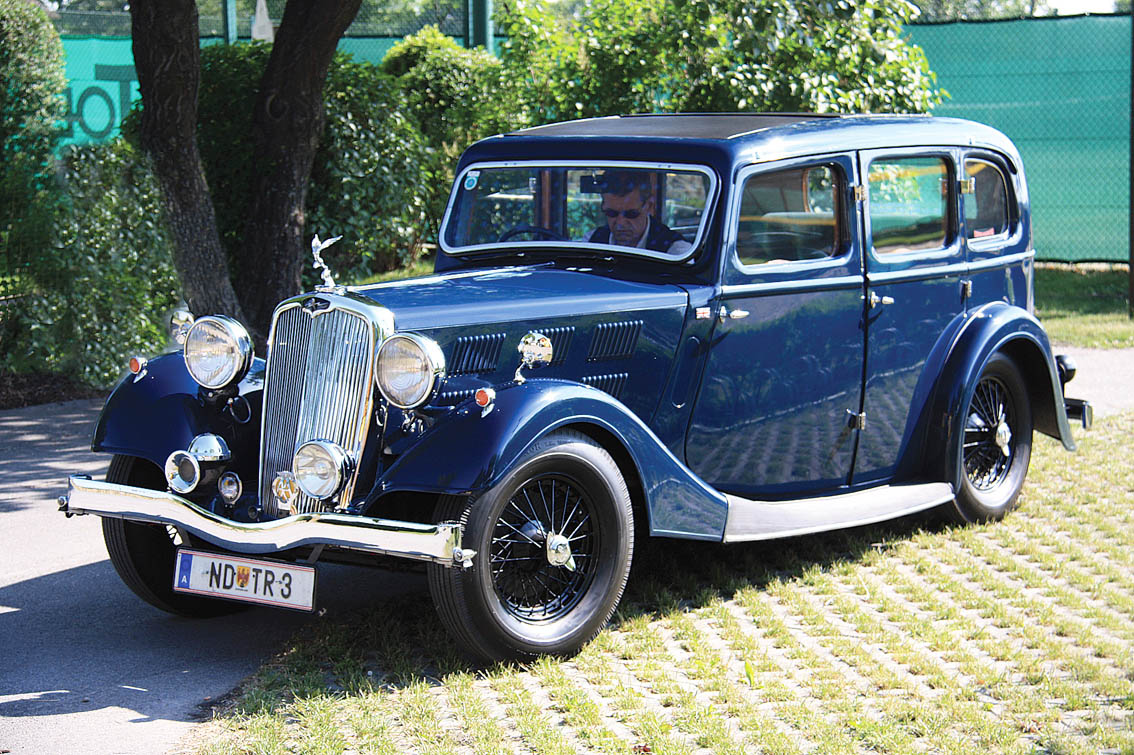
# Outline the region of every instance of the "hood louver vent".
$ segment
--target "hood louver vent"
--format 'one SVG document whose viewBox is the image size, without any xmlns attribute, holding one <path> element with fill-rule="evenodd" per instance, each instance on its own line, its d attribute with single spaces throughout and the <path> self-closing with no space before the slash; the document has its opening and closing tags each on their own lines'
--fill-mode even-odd
<svg viewBox="0 0 1134 755">
<path fill-rule="evenodd" d="M 450 364 L 449 375 L 455 375 L 482 373 L 495 371 L 498 365 L 505 336 L 504 332 L 493 334 L 470 336 L 464 336 L 457 339 L 454 345 Z"/>
<path fill-rule="evenodd" d="M 628 373 L 623 372 L 619 373 L 585 377 L 581 380 L 585 384 L 596 388 L 607 393 L 615 398 L 619 398 L 628 378 Z"/>
<path fill-rule="evenodd" d="M 572 340 L 575 328 L 572 326 L 545 329 L 540 331 L 551 340 L 553 349 L 553 357 L 550 365 L 558 365 L 563 363 L 566 359 Z"/>
<path fill-rule="evenodd" d="M 629 358 L 634 352 L 643 322 L 639 320 L 614 323 L 606 323 L 597 325 L 593 333 L 589 351 L 586 361 L 594 361 Z"/>
</svg>

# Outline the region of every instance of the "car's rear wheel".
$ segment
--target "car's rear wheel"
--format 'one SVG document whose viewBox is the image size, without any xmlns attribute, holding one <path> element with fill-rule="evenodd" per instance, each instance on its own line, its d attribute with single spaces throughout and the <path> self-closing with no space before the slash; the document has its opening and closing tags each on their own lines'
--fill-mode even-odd
<svg viewBox="0 0 1134 755">
<path fill-rule="evenodd" d="M 188 595 L 174 591 L 173 586 L 176 550 L 182 544 L 176 529 L 162 525 L 141 523 L 104 517 L 102 521 L 103 535 L 111 561 L 122 580 L 134 593 L 148 603 L 166 612 L 191 617 L 211 617 L 235 612 L 244 608 L 240 604 Z M 105 479 L 110 482 L 157 490 L 165 489 L 166 485 L 160 469 L 144 460 L 129 456 L 114 455 Z"/>
<path fill-rule="evenodd" d="M 441 620 L 468 654 L 485 661 L 531 658 L 540 654 L 573 654 L 601 630 L 615 610 L 627 581 L 633 552 L 633 519 L 627 485 L 616 463 L 602 447 L 582 434 L 561 430 L 537 441 L 499 483 L 475 500 L 448 496 L 437 504 L 436 521 L 460 521 L 463 526 L 462 548 L 476 550 L 470 568 L 429 565 L 429 586 Z"/>
<path fill-rule="evenodd" d="M 962 454 L 963 476 L 955 503 L 956 512 L 965 522 L 982 522 L 1000 520 L 1015 507 L 1029 466 L 1033 424 L 1032 414 L 1025 383 L 1015 363 L 1004 354 L 994 354 L 982 372 L 964 415 Z"/>
</svg>

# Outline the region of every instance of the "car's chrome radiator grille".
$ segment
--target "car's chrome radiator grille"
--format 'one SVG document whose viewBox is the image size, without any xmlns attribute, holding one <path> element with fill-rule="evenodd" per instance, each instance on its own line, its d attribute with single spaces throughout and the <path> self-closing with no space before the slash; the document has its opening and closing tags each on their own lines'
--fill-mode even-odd
<svg viewBox="0 0 1134 755">
<path fill-rule="evenodd" d="M 281 471 L 290 471 L 295 450 L 304 442 L 319 438 L 337 443 L 356 463 L 361 457 L 373 401 L 373 362 L 380 333 L 372 320 L 357 312 L 330 306 L 312 312 L 295 303 L 281 308 L 274 321 L 264 395 L 259 490 L 261 505 L 266 516 L 273 519 L 289 512 L 281 511 L 273 491 L 273 482 Z M 299 491 L 292 503 L 292 513 L 321 511 L 349 501 L 356 481 L 352 475 L 338 495 L 328 501 L 315 500 Z"/>
</svg>

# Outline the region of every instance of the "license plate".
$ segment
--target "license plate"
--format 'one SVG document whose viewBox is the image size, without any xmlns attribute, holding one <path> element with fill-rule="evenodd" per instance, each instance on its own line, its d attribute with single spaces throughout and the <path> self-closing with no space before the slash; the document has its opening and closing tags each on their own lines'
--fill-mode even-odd
<svg viewBox="0 0 1134 755">
<path fill-rule="evenodd" d="M 306 611 L 314 610 L 316 570 L 312 567 L 183 549 L 177 551 L 173 586 L 175 591 Z"/>
</svg>

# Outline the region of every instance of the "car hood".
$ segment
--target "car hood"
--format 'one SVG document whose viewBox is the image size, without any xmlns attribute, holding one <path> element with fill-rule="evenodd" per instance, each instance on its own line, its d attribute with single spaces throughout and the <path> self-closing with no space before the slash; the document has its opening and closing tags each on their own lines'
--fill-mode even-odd
<svg viewBox="0 0 1134 755">
<path fill-rule="evenodd" d="M 368 297 L 393 312 L 396 331 L 424 330 L 481 324 L 583 317 L 608 313 L 626 313 L 642 310 L 684 308 L 688 299 L 686 292 L 676 285 L 639 283 L 608 278 L 582 271 L 533 267 L 510 267 L 479 271 L 444 274 L 354 288 L 355 293 Z"/>
</svg>

